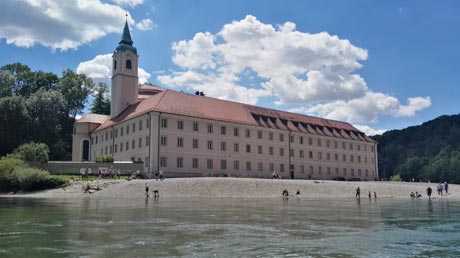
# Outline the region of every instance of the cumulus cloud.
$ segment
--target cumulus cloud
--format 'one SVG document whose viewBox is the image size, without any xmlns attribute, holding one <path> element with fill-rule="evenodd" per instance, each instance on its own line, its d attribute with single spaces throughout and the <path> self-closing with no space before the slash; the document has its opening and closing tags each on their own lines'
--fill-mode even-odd
<svg viewBox="0 0 460 258">
<path fill-rule="evenodd" d="M 357 72 L 368 57 L 367 50 L 353 45 L 346 39 L 324 32 L 314 34 L 298 31 L 294 23 L 289 22 L 276 26 L 265 24 L 249 14 L 244 19 L 226 24 L 215 34 L 208 32 L 199 32 L 191 39 L 173 43 L 172 48 L 174 52 L 172 60 L 178 69 L 156 76 L 159 82 L 172 87 L 204 91 L 210 96 L 253 104 L 257 103 L 261 97 L 272 97 L 277 105 L 295 106 L 294 111 L 352 122 L 366 123 L 375 122 L 380 114 L 395 116 L 410 116 L 431 105 L 430 97 L 419 97 L 409 98 L 406 104 L 401 104 L 397 98 L 384 93 L 374 92 L 369 88 L 366 82 Z"/>
<path fill-rule="evenodd" d="M 118 6 L 100 2 L 99 0 L 89 1 L 70 0 L 62 1 L 34 0 L 21 0 L 17 1 L 2 1 L 2 7 L 0 11 L 0 38 L 5 38 L 8 44 L 13 44 L 19 47 L 31 47 L 36 44 L 40 44 L 53 50 L 65 50 L 78 48 L 80 46 L 102 37 L 110 33 L 120 33 L 125 19 L 125 10 Z M 134 24 L 134 21 L 128 17 L 128 24 Z"/>
<path fill-rule="evenodd" d="M 112 1 L 119 5 L 126 6 L 130 6 L 132 8 L 138 5 L 142 5 L 144 1 L 145 0 L 114 0 Z"/>
<path fill-rule="evenodd" d="M 372 136 L 376 135 L 380 135 L 387 131 L 388 130 L 382 129 L 374 129 L 366 125 L 353 125 L 354 127 L 363 132 L 367 135 Z"/>
<path fill-rule="evenodd" d="M 98 55 L 94 58 L 90 60 L 82 62 L 79 64 L 76 71 L 80 74 L 85 74 L 89 77 L 93 79 L 96 83 L 103 82 L 110 86 L 111 79 L 112 73 L 112 54 L 104 54 L 102 55 Z M 142 68 L 138 68 L 139 83 L 141 84 L 146 83 L 150 79 L 151 75 Z"/>
<path fill-rule="evenodd" d="M 146 31 L 151 30 L 155 27 L 155 24 L 151 21 L 153 20 L 146 18 L 148 19 L 144 19 L 140 22 L 135 25 L 136 28 L 142 31 Z"/>
</svg>

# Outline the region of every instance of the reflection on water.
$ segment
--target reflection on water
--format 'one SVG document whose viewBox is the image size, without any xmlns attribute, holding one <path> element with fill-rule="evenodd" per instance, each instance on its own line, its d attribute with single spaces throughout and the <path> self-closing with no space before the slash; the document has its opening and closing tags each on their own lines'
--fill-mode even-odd
<svg viewBox="0 0 460 258">
<path fill-rule="evenodd" d="M 204 257 L 431 257 L 460 257 L 460 202 L 441 200 L 394 200 L 376 199 L 318 200 L 291 197 L 287 200 L 275 198 L 167 198 L 155 199 L 151 198 L 61 199 L 16 199 L 0 198 L 0 257 L 157 257 L 161 256 Z"/>
</svg>

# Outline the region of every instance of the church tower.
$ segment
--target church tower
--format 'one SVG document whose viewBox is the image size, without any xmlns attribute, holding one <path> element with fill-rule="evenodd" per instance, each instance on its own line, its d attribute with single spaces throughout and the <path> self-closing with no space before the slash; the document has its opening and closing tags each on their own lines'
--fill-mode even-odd
<svg viewBox="0 0 460 258">
<path fill-rule="evenodd" d="M 111 118 L 118 116 L 121 112 L 129 106 L 137 102 L 138 96 L 138 60 L 137 49 L 133 45 L 128 25 L 126 20 L 121 39 L 113 54 L 113 60 L 111 84 Z"/>
</svg>

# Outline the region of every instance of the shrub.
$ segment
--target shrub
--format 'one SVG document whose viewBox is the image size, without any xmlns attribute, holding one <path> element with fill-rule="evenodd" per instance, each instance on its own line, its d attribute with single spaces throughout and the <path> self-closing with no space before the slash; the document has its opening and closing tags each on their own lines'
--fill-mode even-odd
<svg viewBox="0 0 460 258">
<path fill-rule="evenodd" d="M 97 164 L 98 163 L 113 163 L 114 161 L 114 157 L 112 155 L 108 154 L 109 155 L 102 155 L 96 156 L 95 160 Z"/>
<path fill-rule="evenodd" d="M 20 146 L 16 149 L 14 150 L 13 155 L 27 162 L 34 163 L 44 163 L 48 161 L 49 159 L 49 149 L 47 145 L 43 143 L 39 143 L 29 142 L 31 143 L 24 144 Z"/>
</svg>

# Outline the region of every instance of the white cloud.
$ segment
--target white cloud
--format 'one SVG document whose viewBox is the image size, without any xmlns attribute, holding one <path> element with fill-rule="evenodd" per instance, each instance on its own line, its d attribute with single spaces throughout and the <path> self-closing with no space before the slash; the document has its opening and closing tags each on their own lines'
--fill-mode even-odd
<svg viewBox="0 0 460 258">
<path fill-rule="evenodd" d="M 142 31 L 147 31 L 152 29 L 157 26 L 151 21 L 153 20 L 146 18 L 148 19 L 144 19 L 140 22 L 135 25 L 136 28 Z"/>
<path fill-rule="evenodd" d="M 110 86 L 111 79 L 112 73 L 112 54 L 104 54 L 102 55 L 98 55 L 94 58 L 90 60 L 82 62 L 79 64 L 76 71 L 80 74 L 85 74 L 89 77 L 93 79 L 96 83 L 103 82 Z M 150 79 L 151 75 L 141 68 L 138 68 L 139 83 L 141 84 L 146 83 Z"/>
<path fill-rule="evenodd" d="M 145 0 L 113 0 L 113 2 L 117 3 L 119 5 L 126 6 L 126 5 L 131 7 L 132 8 L 138 5 L 142 5 L 144 1 Z"/>
<path fill-rule="evenodd" d="M 243 19 L 224 25 L 218 33 L 202 32 L 196 33 L 192 39 L 173 43 L 172 48 L 174 52 L 172 59 L 179 69 L 156 76 L 159 82 L 171 87 L 184 88 L 203 91 L 210 96 L 253 104 L 256 104 L 261 97 L 271 97 L 275 99 L 275 104 L 294 106 L 297 111 L 351 122 L 366 123 L 375 122 L 380 114 L 395 116 L 410 116 L 432 104 L 429 97 L 421 97 L 409 98 L 406 105 L 401 104 L 397 98 L 384 93 L 374 92 L 370 90 L 366 82 L 357 72 L 368 57 L 367 50 L 353 45 L 347 40 L 324 32 L 313 34 L 297 31 L 295 23 L 289 22 L 276 26 L 260 22 L 256 17 L 249 15 Z"/>
<path fill-rule="evenodd" d="M 382 129 L 374 129 L 366 125 L 353 125 L 354 127 L 363 132 L 367 135 L 369 136 L 380 135 L 387 131 L 388 130 Z"/>
<path fill-rule="evenodd" d="M 102 37 L 110 33 L 120 33 L 125 19 L 125 10 L 118 6 L 100 2 L 99 0 L 88 1 L 74 0 L 59 1 L 39 0 L 20 0 L 18 1 L 2 1 L 2 7 L 0 13 L 0 38 L 5 38 L 8 44 L 13 44 L 19 47 L 31 47 L 36 44 L 40 44 L 53 50 L 59 50 L 63 51 L 77 48 L 82 45 Z M 128 24 L 134 24 L 134 21 L 128 17 Z"/>
</svg>

